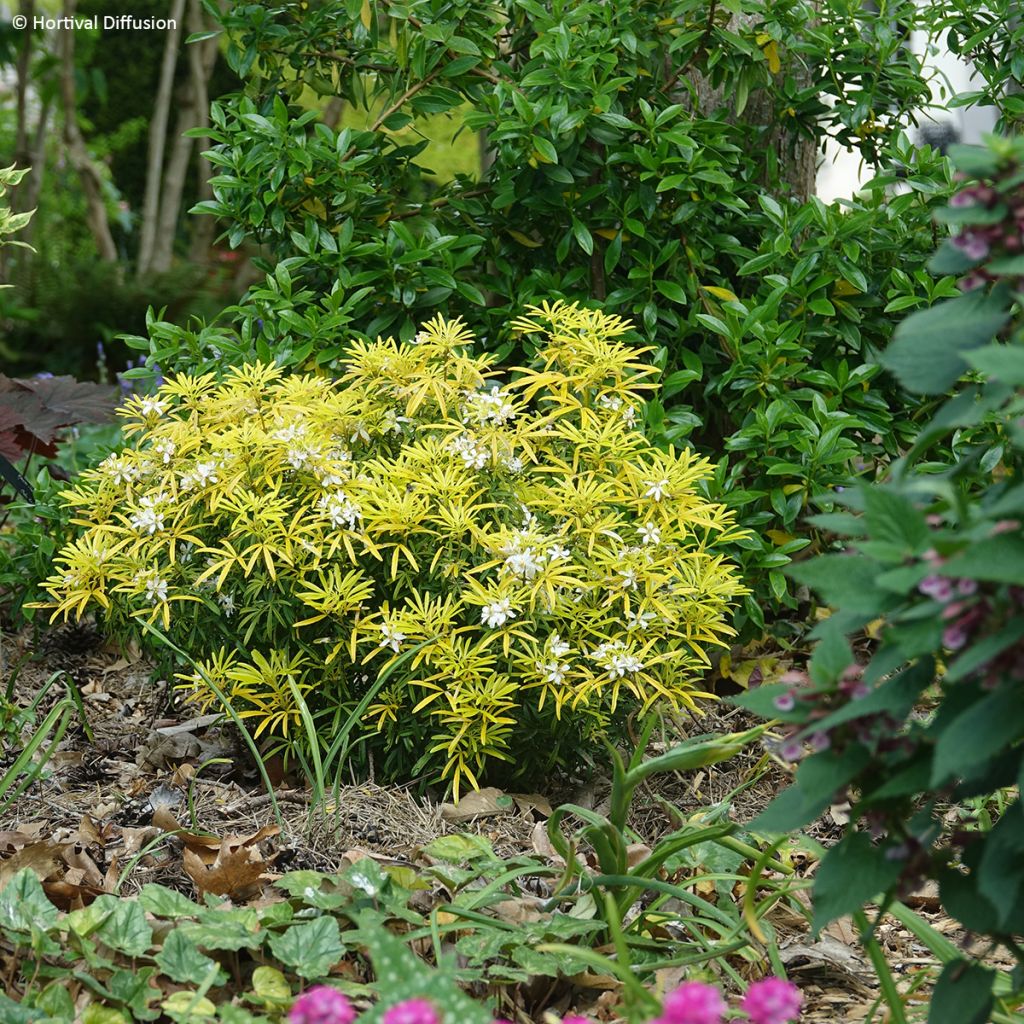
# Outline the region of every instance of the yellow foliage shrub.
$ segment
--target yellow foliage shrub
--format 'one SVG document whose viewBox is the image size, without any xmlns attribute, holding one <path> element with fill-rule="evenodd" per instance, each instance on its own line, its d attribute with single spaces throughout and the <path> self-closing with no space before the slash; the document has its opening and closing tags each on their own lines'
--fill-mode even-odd
<svg viewBox="0 0 1024 1024">
<path fill-rule="evenodd" d="M 309 706 L 324 742 L 375 684 L 379 664 L 409 654 L 369 703 L 361 727 L 385 774 L 406 777 L 425 768 L 457 791 L 499 760 L 510 772 L 541 773 L 572 760 L 587 737 L 657 703 L 694 707 L 709 649 L 730 635 L 729 604 L 746 590 L 715 547 L 740 535 L 728 511 L 701 498 L 695 486 L 712 468 L 688 450 L 664 452 L 649 445 L 638 426 L 651 369 L 621 338 L 630 326 L 622 320 L 561 303 L 533 309 L 513 326 L 534 336 L 539 360 L 499 383 L 490 356 L 472 354 L 472 337 L 459 321 L 433 320 L 410 342 L 353 343 L 341 381 L 293 375 L 259 364 L 230 369 L 224 378 L 179 376 L 123 407 L 129 446 L 87 473 L 65 495 L 81 535 L 57 557 L 57 573 L 46 583 L 55 617 L 100 608 L 110 628 L 140 636 L 139 620 L 153 622 L 194 655 L 255 732 L 285 746 L 302 741 L 301 704 Z M 191 697 L 207 704 L 216 699 L 200 673 L 185 677 Z"/>
</svg>

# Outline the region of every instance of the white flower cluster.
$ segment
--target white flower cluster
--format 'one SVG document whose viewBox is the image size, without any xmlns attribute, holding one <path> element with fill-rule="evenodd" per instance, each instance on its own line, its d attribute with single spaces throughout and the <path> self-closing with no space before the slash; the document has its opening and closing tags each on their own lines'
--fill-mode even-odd
<svg viewBox="0 0 1024 1024">
<path fill-rule="evenodd" d="M 490 628 L 497 628 L 502 626 L 508 621 L 516 617 L 516 613 L 512 610 L 510 599 L 504 598 L 484 606 L 482 610 L 481 619 L 482 623 Z"/>
<path fill-rule="evenodd" d="M 140 478 L 140 469 L 127 459 L 123 457 L 110 454 L 100 464 L 100 468 L 111 477 L 114 483 L 118 485 L 127 484 Z"/>
<path fill-rule="evenodd" d="M 572 651 L 570 645 L 561 639 L 558 633 L 553 633 L 549 639 L 547 646 L 547 652 L 551 660 L 536 663 L 537 670 L 543 676 L 546 683 L 553 685 L 562 685 L 570 666 L 562 659 Z"/>
<path fill-rule="evenodd" d="M 597 405 L 602 408 L 615 412 L 622 411 L 622 417 L 626 424 L 631 427 L 635 424 L 637 414 L 637 410 L 634 406 L 624 403 L 621 397 L 614 395 L 600 395 L 597 399 Z"/>
<path fill-rule="evenodd" d="M 318 503 L 319 507 L 323 509 L 331 523 L 336 529 L 345 526 L 350 530 L 356 529 L 357 524 L 361 517 L 360 508 L 342 492 L 338 491 L 321 497 Z"/>
<path fill-rule="evenodd" d="M 130 517 L 130 524 L 140 532 L 152 535 L 164 528 L 165 512 L 160 508 L 167 500 L 167 495 L 163 492 L 159 492 L 156 496 L 143 496 L 139 503 L 139 510 Z"/>
<path fill-rule="evenodd" d="M 512 535 L 511 540 L 500 549 L 506 555 L 502 571 L 525 581 L 532 581 L 537 574 L 542 571 L 546 563 L 571 556 L 570 550 L 556 541 L 545 549 L 540 548 L 545 542 L 545 538 L 531 538 L 528 528 L 525 527 Z M 528 513 L 523 521 L 535 524 L 537 519 Z M 531 539 L 535 543 L 527 543 Z"/>
<path fill-rule="evenodd" d="M 509 400 L 510 396 L 495 385 L 488 391 L 471 392 L 467 395 L 463 410 L 463 422 L 468 424 L 471 420 L 480 425 L 489 424 L 503 425 L 516 417 L 516 411 Z"/>
<path fill-rule="evenodd" d="M 461 457 L 465 466 L 477 469 L 483 468 L 488 462 L 488 451 L 480 442 L 468 434 L 461 434 L 449 443 L 448 450 Z"/>
<path fill-rule="evenodd" d="M 165 465 L 169 464 L 176 451 L 176 446 L 174 442 L 170 440 L 164 440 L 157 442 L 154 446 L 154 453 L 160 456 Z"/>
<path fill-rule="evenodd" d="M 628 674 L 633 674 L 643 670 L 644 664 L 633 654 L 628 652 L 624 643 L 620 641 L 610 641 L 596 647 L 589 657 L 607 672 L 609 680 L 613 681 Z"/>
<path fill-rule="evenodd" d="M 192 472 L 183 473 L 180 478 L 180 485 L 183 491 L 191 490 L 197 487 L 204 487 L 219 482 L 218 470 L 219 466 L 216 460 L 197 462 Z"/>
<path fill-rule="evenodd" d="M 159 399 L 147 398 L 142 398 L 139 411 L 141 416 L 147 419 L 163 415 L 167 410 L 167 404 L 163 401 Z"/>
</svg>

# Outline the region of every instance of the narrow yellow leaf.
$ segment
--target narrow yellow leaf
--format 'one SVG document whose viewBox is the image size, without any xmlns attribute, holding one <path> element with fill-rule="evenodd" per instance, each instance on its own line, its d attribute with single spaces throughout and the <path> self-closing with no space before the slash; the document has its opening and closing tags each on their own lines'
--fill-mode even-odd
<svg viewBox="0 0 1024 1024">
<path fill-rule="evenodd" d="M 372 11 L 371 0 L 363 0 L 363 4 L 360 13 L 360 19 L 364 28 L 369 31 L 372 23 Z"/>
<path fill-rule="evenodd" d="M 777 74 L 781 69 L 781 63 L 779 57 L 777 43 L 773 40 L 764 47 L 763 50 L 768 63 L 770 74 Z"/>
<path fill-rule="evenodd" d="M 737 296 L 730 290 L 725 288 L 714 286 L 700 286 L 703 290 L 724 301 L 739 301 Z"/>
<path fill-rule="evenodd" d="M 515 240 L 526 247 L 533 248 L 541 247 L 542 243 L 537 241 L 520 231 L 513 229 L 507 229 L 507 233 Z"/>
</svg>

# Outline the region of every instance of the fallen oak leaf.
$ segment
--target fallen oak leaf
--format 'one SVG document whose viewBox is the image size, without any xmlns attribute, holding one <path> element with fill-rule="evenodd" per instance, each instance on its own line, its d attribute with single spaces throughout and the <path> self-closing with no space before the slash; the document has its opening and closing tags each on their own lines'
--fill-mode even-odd
<svg viewBox="0 0 1024 1024">
<path fill-rule="evenodd" d="M 269 864 L 255 848 L 243 847 L 229 851 L 221 850 L 213 864 L 208 867 L 196 853 L 186 847 L 183 851 L 183 865 L 186 872 L 193 881 L 201 897 L 207 893 L 244 899 L 256 889 L 262 881 L 271 880 L 273 876 L 268 873 Z"/>
</svg>

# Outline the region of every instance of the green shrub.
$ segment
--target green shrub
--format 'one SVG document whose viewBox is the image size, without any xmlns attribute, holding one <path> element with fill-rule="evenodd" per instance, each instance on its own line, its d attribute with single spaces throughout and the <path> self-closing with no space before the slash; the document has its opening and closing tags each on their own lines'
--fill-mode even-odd
<svg viewBox="0 0 1024 1024">
<path fill-rule="evenodd" d="M 232 246 L 259 244 L 270 277 L 215 323 L 183 327 L 153 317 L 147 336 L 132 341 L 161 366 L 197 373 L 256 359 L 308 371 L 343 359 L 342 338 L 391 332 L 408 341 L 426 309 L 480 324 L 480 345 L 514 361 L 531 357 L 530 346 L 509 329 L 516 311 L 549 296 L 590 303 L 634 320 L 664 374 L 664 391 L 645 410 L 647 433 L 661 447 L 684 441 L 723 463 L 709 496 L 732 504 L 751 531 L 741 560 L 754 588 L 737 619 L 764 628 L 763 609 L 797 605 L 779 569 L 805 542 L 793 537 L 795 521 L 858 472 L 871 473 L 909 434 L 916 405 L 879 375 L 876 353 L 888 337 L 887 304 L 929 303 L 952 286 L 920 279 L 932 246 L 931 207 L 949 187 L 945 160 L 898 135 L 929 91 L 921 66 L 892 25 L 934 32 L 940 11 L 905 0 L 889 4 L 884 18 L 860 5 L 748 0 L 710 6 L 703 0 L 646 0 L 640 3 L 435 2 L 381 3 L 368 8 L 332 0 L 303 10 L 240 3 L 224 15 L 228 61 L 246 82 L 245 91 L 212 106 L 214 198 L 195 209 L 218 217 Z M 880 174 L 863 196 L 845 205 L 803 201 L 813 176 L 813 147 L 828 136 L 859 150 Z M 479 174 L 439 181 L 415 130 L 446 115 L 453 133 L 476 131 L 488 156 Z M 322 123 L 313 96 L 343 98 L 349 112 L 338 129 Z M 892 196 L 898 174 L 905 175 L 906 195 Z"/>
<path fill-rule="evenodd" d="M 715 547 L 741 535 L 730 512 L 701 498 L 694 489 L 712 467 L 687 450 L 664 452 L 649 445 L 638 428 L 651 369 L 620 338 L 630 326 L 617 318 L 557 303 L 516 321 L 515 328 L 533 338 L 542 359 L 503 386 L 491 380 L 493 357 L 470 354 L 473 338 L 459 322 L 435 319 L 411 340 L 352 344 L 341 387 L 322 377 L 286 375 L 262 363 L 231 370 L 223 383 L 184 374 L 126 405 L 128 448 L 87 473 L 65 497 L 83 534 L 57 556 L 58 572 L 47 582 L 57 617 L 101 607 L 109 628 L 138 636 L 140 620 L 160 623 L 188 652 L 209 659 L 191 682 L 195 698 L 209 702 L 221 688 L 241 717 L 286 748 L 300 739 L 307 702 L 327 739 L 370 689 L 366 661 L 412 653 L 366 711 L 386 750 L 385 773 L 406 776 L 426 768 L 458 790 L 466 781 L 475 786 L 494 759 L 510 762 L 512 774 L 536 774 L 577 759 L 580 736 L 604 732 L 631 708 L 646 712 L 657 702 L 695 707 L 708 648 L 731 634 L 726 613 L 744 588 Z"/>
<path fill-rule="evenodd" d="M 932 263 L 936 273 L 960 273 L 964 293 L 903 321 L 882 359 L 908 389 L 936 397 L 955 390 L 882 486 L 864 487 L 846 500 L 853 511 L 816 517 L 815 524 L 853 539 L 850 550 L 818 558 L 792 573 L 837 608 L 824 625 L 808 670 L 752 694 L 741 703 L 791 724 L 781 754 L 795 761 L 809 743 L 815 752 L 798 769 L 795 786 L 781 794 L 754 825 L 771 831 L 791 831 L 811 821 L 842 793 L 852 799 L 851 822 L 842 841 L 829 850 L 816 876 L 814 903 L 818 927 L 883 894 L 882 910 L 929 879 L 936 880 L 944 911 L 1024 963 L 1024 816 L 1018 796 L 1024 768 L 1024 333 L 1021 318 L 1024 271 L 1024 141 L 994 139 L 989 149 L 956 146 L 951 153 L 963 176 L 978 180 L 958 193 L 940 219 L 954 228 Z M 929 1016 L 931 1024 L 1004 1019 L 1012 990 L 1021 991 L 1021 967 L 1011 976 L 964 958 L 954 948 L 937 985 Z M 855 658 L 845 637 L 875 622 L 881 636 L 869 660 Z M 936 443 L 951 435 L 952 455 L 934 451 Z M 992 1017 L 994 994 L 1002 1004 Z"/>
</svg>

